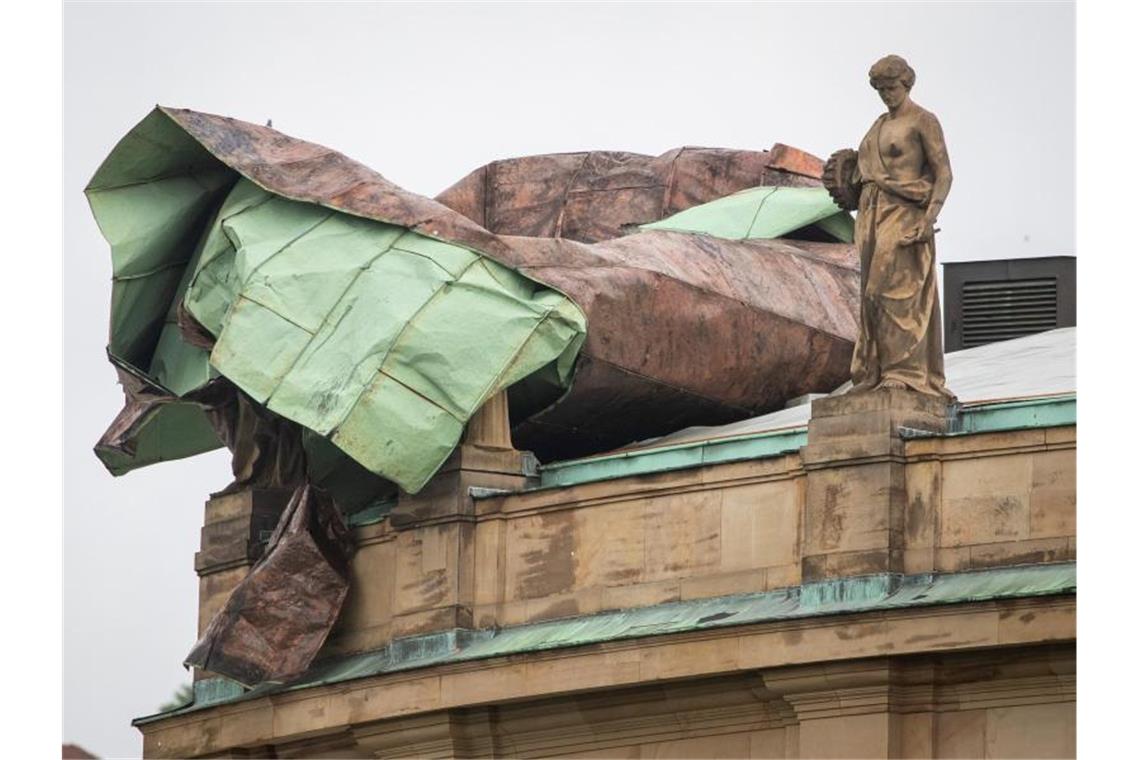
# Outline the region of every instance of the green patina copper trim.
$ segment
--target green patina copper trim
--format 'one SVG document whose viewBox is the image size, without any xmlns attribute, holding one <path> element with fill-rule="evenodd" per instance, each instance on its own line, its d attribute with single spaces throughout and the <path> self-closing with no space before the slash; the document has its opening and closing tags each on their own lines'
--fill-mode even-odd
<svg viewBox="0 0 1140 760">
<path fill-rule="evenodd" d="M 534 623 L 497 630 L 454 630 L 394 641 L 381 650 L 344 657 L 317 664 L 301 679 L 289 685 L 264 684 L 239 696 L 227 696 L 221 687 L 210 691 L 208 700 L 172 711 L 135 719 L 136 726 L 221 704 L 283 692 L 346 682 L 355 679 L 432 666 L 616 641 L 734 626 L 836 615 L 1041 596 L 1068 595 L 1076 593 L 1076 562 L 1010 567 L 941 575 L 929 574 L 908 575 L 886 574 L 823 581 L 779 590 L 665 604 Z"/>
<path fill-rule="evenodd" d="M 367 507 L 348 516 L 346 521 L 350 527 L 359 527 L 381 522 L 391 511 L 396 506 L 397 500 L 388 500 L 374 503 Z"/>
<path fill-rule="evenodd" d="M 807 426 L 719 439 L 689 442 L 656 448 L 636 450 L 578 460 L 550 464 L 541 467 L 541 487 L 555 487 L 642 474 L 660 472 L 713 464 L 768 457 L 796 451 L 807 443 Z"/>
<path fill-rule="evenodd" d="M 212 677 L 193 682 L 193 700 L 192 705 L 196 707 L 204 707 L 214 704 L 229 702 L 241 697 L 245 692 L 244 686 L 227 678 L 219 677 Z"/>
<path fill-rule="evenodd" d="M 807 426 L 802 426 L 718 439 L 694 441 L 654 448 L 646 448 L 541 466 L 541 488 L 561 487 L 628 476 L 661 472 L 743 460 L 757 459 L 785 454 L 799 449 L 807 443 Z M 1076 395 L 1066 395 L 970 406 L 963 408 L 957 429 L 948 435 L 953 436 L 1021 429 L 1072 425 L 1076 423 Z"/>
<path fill-rule="evenodd" d="M 583 483 L 725 463 L 773 457 L 796 451 L 807 443 L 807 425 L 717 439 L 698 440 L 655 448 L 633 450 L 543 465 L 539 489 L 562 487 Z M 1076 396 L 1066 395 L 970 406 L 963 409 L 957 429 L 946 437 L 1012 430 L 1072 425 L 1076 423 Z M 380 522 L 394 506 L 394 501 L 355 513 L 349 519 L 350 526 L 356 527 Z"/>
<path fill-rule="evenodd" d="M 1076 424 L 1076 409 L 1077 403 L 1075 393 L 1055 396 L 979 405 L 965 408 L 962 413 L 960 427 L 952 435 L 958 435 L 1009 430 L 1064 426 Z"/>
</svg>

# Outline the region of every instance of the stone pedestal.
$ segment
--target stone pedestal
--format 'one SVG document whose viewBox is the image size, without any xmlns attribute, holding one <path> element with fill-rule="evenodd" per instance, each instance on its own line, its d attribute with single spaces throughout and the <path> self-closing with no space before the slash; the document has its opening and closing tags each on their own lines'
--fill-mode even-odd
<svg viewBox="0 0 1140 760">
<path fill-rule="evenodd" d="M 537 461 L 531 452 L 522 452 L 511 449 L 500 449 L 464 442 L 452 454 L 420 492 L 413 495 L 401 492 L 398 503 L 389 516 L 393 527 L 403 529 L 436 521 L 473 516 L 473 504 L 469 488 L 481 488 L 515 491 L 537 481 Z"/>
<path fill-rule="evenodd" d="M 473 504 L 468 492 L 471 487 L 514 491 L 537 481 L 537 461 L 532 453 L 516 451 L 511 443 L 506 391 L 492 397 L 470 420 L 461 444 L 418 494 L 401 494 L 397 505 L 390 515 L 392 525 L 400 529 L 441 519 L 446 520 L 473 515 Z"/>
<path fill-rule="evenodd" d="M 945 433 L 951 428 L 956 409 L 941 399 L 905 390 L 886 389 L 813 400 L 807 446 L 802 449 L 802 461 L 807 474 L 802 578 L 805 582 L 829 578 L 902 571 L 903 534 L 907 496 L 903 430 Z"/>
<path fill-rule="evenodd" d="M 403 494 L 388 517 L 402 555 L 410 564 L 396 569 L 401 612 L 392 618 L 393 638 L 472 627 L 475 590 L 475 515 L 471 488 L 515 491 L 537 482 L 537 461 L 532 453 L 516 451 L 511 445 L 507 396 L 503 391 L 492 398 L 470 419 L 462 442 L 428 484 L 417 495 Z"/>
<path fill-rule="evenodd" d="M 212 496 L 206 503 L 204 524 L 202 528 L 200 549 L 195 555 L 195 569 L 199 577 L 198 637 L 202 635 L 212 618 L 223 606 L 233 590 L 263 553 L 266 544 L 293 492 L 287 489 L 247 489 L 236 492 Z M 196 670 L 195 679 L 206 676 Z"/>
</svg>

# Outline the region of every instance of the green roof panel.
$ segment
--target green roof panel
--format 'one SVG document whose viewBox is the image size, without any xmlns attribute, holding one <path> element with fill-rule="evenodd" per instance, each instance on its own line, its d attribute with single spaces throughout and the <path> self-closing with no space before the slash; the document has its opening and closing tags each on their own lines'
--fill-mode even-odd
<svg viewBox="0 0 1140 760">
<path fill-rule="evenodd" d="M 665 219 L 644 225 L 643 229 L 668 230 L 710 235 L 731 240 L 758 239 L 775 239 L 814 225 L 839 241 L 849 243 L 853 241 L 854 225 L 852 217 L 836 205 L 824 187 L 772 187 L 762 186 L 747 189 L 719 199 L 687 209 Z"/>
</svg>

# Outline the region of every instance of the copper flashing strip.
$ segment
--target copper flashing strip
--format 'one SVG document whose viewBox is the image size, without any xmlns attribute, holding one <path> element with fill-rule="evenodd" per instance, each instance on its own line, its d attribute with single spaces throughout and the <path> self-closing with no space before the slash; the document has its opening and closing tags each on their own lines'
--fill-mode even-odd
<svg viewBox="0 0 1140 760">
<path fill-rule="evenodd" d="M 736 436 L 692 441 L 658 447 L 626 450 L 611 454 L 549 464 L 541 467 L 541 488 L 563 487 L 582 483 L 724 463 L 783 455 L 797 450 L 807 444 L 807 426 L 803 425 Z M 966 435 L 1002 431 L 1072 425 L 1076 423 L 1076 394 L 1067 394 L 1003 402 L 972 405 L 963 409 L 957 428 L 946 436 Z"/>
</svg>

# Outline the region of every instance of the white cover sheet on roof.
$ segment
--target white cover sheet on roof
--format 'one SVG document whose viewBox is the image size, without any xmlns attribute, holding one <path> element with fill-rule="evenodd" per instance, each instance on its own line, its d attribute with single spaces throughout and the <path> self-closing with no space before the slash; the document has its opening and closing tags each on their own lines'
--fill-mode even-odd
<svg viewBox="0 0 1140 760">
<path fill-rule="evenodd" d="M 1069 327 L 945 354 L 947 385 L 964 406 L 1076 393 L 1075 358 L 1076 327 Z M 664 436 L 633 444 L 622 450 L 654 448 L 704 440 L 725 438 L 806 426 L 810 416 L 810 402 L 797 406 L 721 426 L 693 426 Z M 847 383 L 830 395 L 838 395 L 851 386 Z"/>
</svg>

